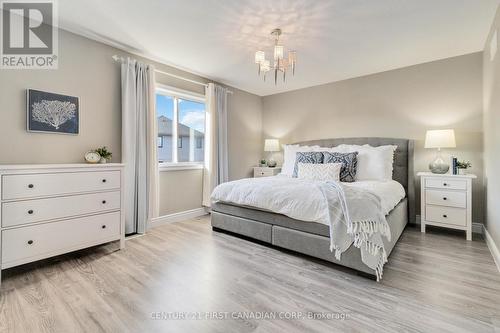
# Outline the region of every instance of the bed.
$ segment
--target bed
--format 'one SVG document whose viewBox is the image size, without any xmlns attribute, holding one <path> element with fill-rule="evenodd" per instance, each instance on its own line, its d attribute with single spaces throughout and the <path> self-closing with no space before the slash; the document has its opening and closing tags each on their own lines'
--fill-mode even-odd
<svg viewBox="0 0 500 333">
<path fill-rule="evenodd" d="M 353 269 L 364 274 L 375 276 L 376 272 L 365 264 L 361 259 L 361 250 L 351 245 L 342 255 L 338 261 L 330 249 L 330 231 L 328 225 L 312 222 L 307 222 L 258 208 L 221 201 L 212 203 L 211 223 L 214 231 L 221 231 L 243 236 L 279 247 L 321 259 Z M 337 138 L 331 139 L 297 142 L 301 145 L 332 147 L 342 144 L 350 144 L 359 145 L 368 144 L 374 147 L 386 145 L 393 145 L 397 146 L 394 156 L 392 179 L 401 185 L 404 190 L 401 201 L 390 204 L 390 211 L 386 212 L 386 219 L 390 228 L 391 240 L 383 239 L 385 250 L 389 256 L 408 222 L 414 224 L 415 214 L 415 196 L 413 174 L 413 141 L 406 139 L 380 138 Z"/>
</svg>

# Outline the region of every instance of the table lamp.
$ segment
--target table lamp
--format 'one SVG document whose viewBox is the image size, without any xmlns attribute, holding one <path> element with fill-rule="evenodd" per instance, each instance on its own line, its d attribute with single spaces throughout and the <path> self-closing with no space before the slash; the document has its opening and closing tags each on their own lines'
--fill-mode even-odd
<svg viewBox="0 0 500 333">
<path fill-rule="evenodd" d="M 268 168 L 269 167 L 276 167 L 276 162 L 273 158 L 273 153 L 276 152 L 280 151 L 279 140 L 277 139 L 266 139 L 265 142 L 264 151 L 267 152 L 271 152 L 271 156 L 267 163 Z"/>
<path fill-rule="evenodd" d="M 446 129 L 444 130 L 428 130 L 426 133 L 425 144 L 425 148 L 437 148 L 436 158 L 429 164 L 429 168 L 432 173 L 439 174 L 444 174 L 448 172 L 450 165 L 444 161 L 441 155 L 441 148 L 455 148 L 456 146 L 454 130 L 452 129 Z"/>
</svg>

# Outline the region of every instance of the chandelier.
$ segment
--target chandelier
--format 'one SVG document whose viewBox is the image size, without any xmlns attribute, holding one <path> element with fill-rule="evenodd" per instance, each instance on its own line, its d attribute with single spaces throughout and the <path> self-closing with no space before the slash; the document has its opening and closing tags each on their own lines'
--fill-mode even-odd
<svg viewBox="0 0 500 333">
<path fill-rule="evenodd" d="M 264 82 L 266 80 L 266 76 L 269 71 L 274 71 L 274 77 L 275 85 L 277 84 L 278 72 L 282 72 L 283 76 L 283 82 L 285 82 L 287 70 L 291 70 L 294 76 L 296 65 L 296 60 L 297 56 L 296 51 L 289 51 L 287 59 L 284 56 L 284 46 L 279 44 L 279 38 L 282 33 L 281 29 L 274 29 L 270 34 L 274 36 L 275 42 L 274 48 L 273 63 L 271 67 L 271 60 L 266 60 L 265 56 L 265 52 L 260 50 L 255 53 L 255 62 L 258 66 L 258 75 L 263 77 Z"/>
</svg>

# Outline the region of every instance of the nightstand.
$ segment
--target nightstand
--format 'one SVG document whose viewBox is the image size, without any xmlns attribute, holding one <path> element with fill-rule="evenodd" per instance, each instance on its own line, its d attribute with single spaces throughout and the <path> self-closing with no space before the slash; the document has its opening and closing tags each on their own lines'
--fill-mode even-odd
<svg viewBox="0 0 500 333">
<path fill-rule="evenodd" d="M 253 168 L 254 172 L 254 178 L 263 177 L 273 176 L 277 175 L 281 172 L 281 168 L 279 167 L 255 167 Z"/>
<path fill-rule="evenodd" d="M 417 175 L 421 177 L 421 232 L 425 232 L 426 225 L 430 225 L 462 230 L 466 230 L 466 240 L 472 240 L 472 180 L 477 177 L 472 174 L 461 175 L 441 174 L 435 174 L 428 172 L 419 172 Z"/>
</svg>

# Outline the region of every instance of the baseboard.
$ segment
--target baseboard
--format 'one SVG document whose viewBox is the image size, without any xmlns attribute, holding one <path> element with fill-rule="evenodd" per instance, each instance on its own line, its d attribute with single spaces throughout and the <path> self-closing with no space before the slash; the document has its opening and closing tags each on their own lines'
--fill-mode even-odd
<svg viewBox="0 0 500 333">
<path fill-rule="evenodd" d="M 158 217 L 153 219 L 152 220 L 149 226 L 149 229 L 157 227 L 163 225 L 182 221 L 191 219 L 205 215 L 208 213 L 207 209 L 203 207 L 198 208 L 182 212 L 175 213 Z"/>
<path fill-rule="evenodd" d="M 500 253 L 499 249 L 495 243 L 493 239 L 486 228 L 484 228 L 484 233 L 487 245 L 492 255 L 498 270 L 499 270 L 500 273 Z"/>
<path fill-rule="evenodd" d="M 474 222 L 472 224 L 472 233 L 484 235 L 484 226 L 482 223 Z M 421 217 L 420 215 L 416 215 L 416 219 L 415 224 L 418 226 L 420 226 L 421 222 Z"/>
</svg>

